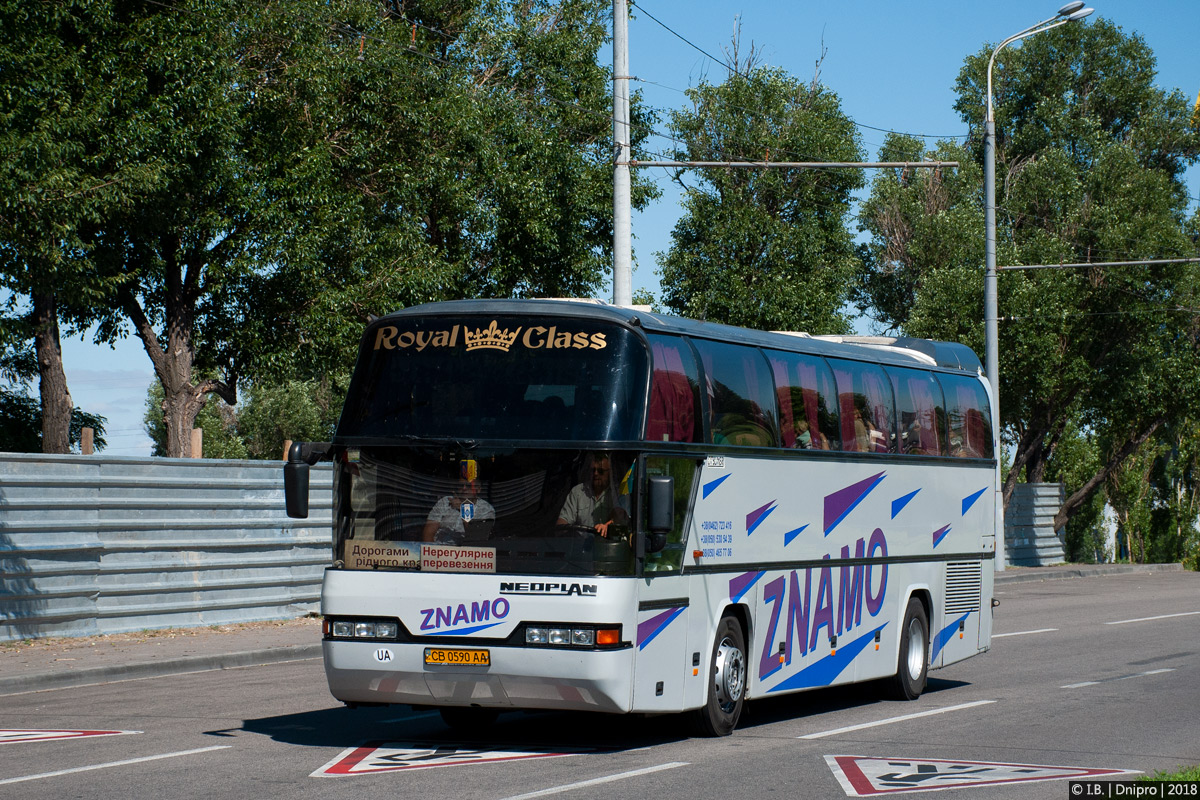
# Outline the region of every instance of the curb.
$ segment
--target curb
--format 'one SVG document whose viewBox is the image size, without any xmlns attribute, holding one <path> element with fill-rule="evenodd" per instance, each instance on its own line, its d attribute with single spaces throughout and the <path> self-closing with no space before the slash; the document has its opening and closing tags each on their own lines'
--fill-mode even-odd
<svg viewBox="0 0 1200 800">
<path fill-rule="evenodd" d="M 192 656 L 148 662 L 141 662 L 45 674 L 30 674 L 0 679 L 0 696 L 4 695 L 92 685 L 99 683 L 141 679 L 196 672 L 257 666 L 276 663 L 322 658 L 322 644 L 288 646 L 207 656 Z"/>
<path fill-rule="evenodd" d="M 1124 564 L 1075 566 L 1065 565 L 1057 567 L 1009 568 L 1003 572 L 995 573 L 994 584 L 1021 583 L 1035 581 L 1058 580 L 1124 574 L 1145 574 L 1167 572 L 1184 572 L 1182 565 L 1177 562 L 1167 564 L 1142 564 L 1128 565 Z"/>
</svg>

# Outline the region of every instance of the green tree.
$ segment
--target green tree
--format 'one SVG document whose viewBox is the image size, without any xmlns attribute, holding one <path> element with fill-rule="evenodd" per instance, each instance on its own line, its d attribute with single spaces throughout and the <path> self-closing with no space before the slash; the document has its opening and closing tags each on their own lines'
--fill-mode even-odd
<svg viewBox="0 0 1200 800">
<path fill-rule="evenodd" d="M 869 196 L 859 210 L 859 230 L 870 235 L 858 248 L 860 262 L 851 293 L 855 303 L 872 319 L 881 332 L 960 341 L 983 353 L 982 327 L 977 312 L 983 302 L 979 266 L 984 261 L 982 185 L 982 171 L 966 148 L 946 141 L 929 150 L 916 138 L 889 133 L 879 153 L 880 161 L 913 162 L 928 160 L 959 162 L 957 170 L 891 169 L 875 171 Z"/>
<path fill-rule="evenodd" d="M 41 403 L 28 395 L 25 387 L 38 373 L 36 356 L 27 333 L 27 319 L 0 317 L 0 452 L 44 452 L 43 441 L 45 428 Z M 81 443 L 83 427 L 92 427 L 94 432 L 93 444 L 98 452 L 106 447 L 104 417 L 86 413 L 78 408 L 72 408 L 67 433 L 67 450 L 56 448 L 55 452 L 67 452 Z"/>
<path fill-rule="evenodd" d="M 0 452 L 44 452 L 42 437 L 44 429 L 41 404 L 35 399 L 22 392 L 16 391 L 0 386 Z M 98 453 L 108 445 L 105 436 L 106 417 L 84 412 L 76 406 L 71 411 L 68 433 L 68 453 L 80 446 L 83 436 L 83 428 L 88 427 L 93 429 L 93 447 Z"/>
<path fill-rule="evenodd" d="M 849 332 L 850 324 L 843 310 L 856 261 L 847 222 L 852 192 L 863 184 L 860 170 L 734 169 L 705 169 L 689 174 L 695 185 L 685 183 L 684 214 L 673 231 L 670 251 L 659 256 L 664 306 L 682 315 L 757 328 L 805 330 L 828 334 Z M 704 81 L 688 92 L 693 107 L 671 113 L 671 131 L 683 144 L 676 156 L 680 160 L 707 161 L 862 161 L 862 145 L 852 121 L 841 111 L 839 97 L 815 79 L 807 84 L 778 69 L 757 65 L 753 54 L 719 86 Z"/>
<path fill-rule="evenodd" d="M 258 314 L 259 338 L 304 342 L 309 358 L 299 371 L 285 346 L 258 378 L 316 377 L 352 363 L 363 325 L 374 315 L 423 302 L 470 297 L 539 296 L 587 296 L 599 286 L 611 261 L 611 77 L 595 58 L 605 42 L 612 6 L 602 0 L 481 0 L 474 2 L 430 0 L 397 4 L 344 3 L 332 43 L 310 45 L 315 54 L 297 56 L 310 70 L 274 87 L 281 107 L 312 104 L 307 121 L 321 156 L 317 177 L 325 192 L 302 247 L 292 247 L 275 280 L 278 313 Z M 656 191 L 652 183 L 638 176 L 633 186 L 633 206 L 641 208 Z M 647 112 L 635 101 L 635 147 L 647 130 Z"/>
<path fill-rule="evenodd" d="M 1019 48 L 1002 51 L 996 70 L 998 261 L 1002 265 L 1170 258 L 1196 254 L 1196 245 L 1188 233 L 1183 169 L 1196 160 L 1200 137 L 1184 95 L 1154 87 L 1154 57 L 1144 42 L 1102 19 L 1089 26 L 1066 26 L 1029 39 Z M 1169 420 L 1181 418 L 1200 397 L 1200 355 L 1195 314 L 1197 285 L 1193 268 L 1170 266 L 1007 272 L 1000 275 L 1000 409 L 1006 437 L 1014 448 L 1013 466 L 1004 482 L 1006 501 L 1017 480 L 1046 481 L 1056 452 L 1075 424 L 1095 441 L 1104 457 L 1093 472 L 1071 487 L 1055 521 L 1061 527 L 1103 487 L 1109 476 Z M 910 334 L 960 340 L 982 348 L 982 217 L 978 181 L 987 64 L 992 48 L 988 45 L 967 60 L 958 80 L 956 108 L 972 126 L 965 182 L 933 220 L 922 220 L 921 195 L 932 175 L 904 187 L 878 180 L 862 224 L 873 234 L 863 260 L 859 301 L 875 309 L 879 323 Z M 889 229 L 912 232 L 901 248 L 886 238 Z M 888 257 L 889 247 L 908 254 L 908 260 Z M 914 153 L 913 142 L 892 142 Z M 887 223 L 885 212 L 899 215 Z"/>
<path fill-rule="evenodd" d="M 202 457 L 216 459 L 248 459 L 247 448 L 237 429 L 237 408 L 226 404 L 208 402 L 200 409 L 194 420 L 194 426 L 202 431 Z M 143 418 L 144 429 L 152 442 L 151 455 L 158 457 L 169 456 L 167 445 L 167 428 L 164 413 L 164 392 L 160 383 L 155 379 L 148 388 Z"/>
<path fill-rule="evenodd" d="M 281 459 L 284 441 L 327 441 L 331 438 L 340 413 L 348 380 L 325 380 L 315 381 L 289 381 L 271 385 L 256 383 L 251 385 L 246 403 L 239 411 L 237 423 L 238 432 L 246 444 L 248 456 L 257 459 Z"/>
<path fill-rule="evenodd" d="M 1200 426 L 1194 418 L 1168 423 L 1158 432 L 1159 454 L 1151 470 L 1150 481 L 1154 491 L 1154 505 L 1152 512 L 1150 539 L 1146 557 L 1153 562 L 1173 562 L 1200 554 Z"/>
<path fill-rule="evenodd" d="M 121 139 L 104 140 L 97 122 L 108 116 L 114 87 L 106 83 L 114 36 L 114 10 L 109 3 L 78 0 L 49 4 L 0 1 L 0 114 L 0 285 L 21 301 L 19 313 L 35 351 L 40 400 L 41 442 L 45 452 L 62 453 L 70 449 L 73 406 L 61 360 L 60 322 L 82 328 L 90 319 L 90 305 L 102 288 L 83 266 L 87 251 L 84 228 L 95 223 L 153 175 L 156 164 L 130 164 L 120 159 Z"/>
<path fill-rule="evenodd" d="M 1117 555 L 1109 547 L 1109 521 L 1105 513 L 1107 495 L 1105 491 L 1098 491 L 1072 515 L 1064 530 L 1065 551 L 1068 562 L 1088 563 L 1108 561 Z M 1100 470 L 1104 460 L 1098 448 L 1096 437 L 1081 429 L 1076 419 L 1069 423 L 1046 474 L 1046 481 L 1062 483 L 1069 490 L 1082 485 Z"/>
</svg>

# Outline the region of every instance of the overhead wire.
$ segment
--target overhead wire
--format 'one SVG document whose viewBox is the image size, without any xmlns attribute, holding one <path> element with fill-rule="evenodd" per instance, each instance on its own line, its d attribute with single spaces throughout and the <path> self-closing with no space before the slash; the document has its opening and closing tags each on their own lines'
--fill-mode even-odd
<svg viewBox="0 0 1200 800">
<path fill-rule="evenodd" d="M 632 3 L 633 7 L 645 15 L 669 33 L 700 53 L 724 67 L 733 74 L 743 78 L 749 77 L 737 69 L 736 65 L 731 65 L 725 60 L 712 55 L 678 32 L 657 18 L 640 3 Z M 938 135 L 897 131 L 893 129 L 874 126 L 859 122 L 852 117 L 846 115 L 852 124 L 859 127 L 880 132 L 926 139 L 935 139 L 968 138 L 970 133 L 950 134 Z"/>
<path fill-rule="evenodd" d="M 548 122 L 536 115 L 539 105 L 549 102 L 611 123 L 611 113 L 583 105 L 578 102 L 562 100 L 547 93 L 537 93 L 508 86 L 502 93 L 525 102 L 525 112 L 533 115 L 529 119 L 542 123 Z M 355 28 L 347 23 L 331 24 L 331 29 L 352 39 L 370 42 L 445 65 L 450 62 L 387 38 Z M 678 151 L 664 151 L 647 143 L 647 139 L 659 139 L 677 146 L 685 146 L 689 143 L 673 133 L 632 121 L 629 126 L 645 138 L 638 147 L 638 156 L 658 156 L 664 161 L 676 156 Z M 671 34 L 735 74 L 741 74 L 731 65 L 701 48 L 660 20 L 639 3 L 636 8 Z M 389 10 L 389 17 L 448 40 L 454 40 L 450 34 Z M 726 140 L 746 148 L 736 154 L 749 161 L 762 157 L 757 151 L 758 143 L 735 139 Z M 164 0 L 144 0 L 150 4 L 178 12 L 214 18 L 199 11 L 182 7 Z M 905 133 L 863 124 L 847 117 L 854 125 L 878 131 L 934 139 L 933 135 Z M 779 147 L 774 154 L 800 160 L 812 159 L 810 155 Z M 562 120 L 554 120 L 555 125 L 570 133 L 590 135 L 594 132 L 571 127 Z M 635 77 L 637 81 L 686 95 L 688 91 Z M 758 114 L 757 110 L 737 106 L 718 96 L 718 101 L 727 103 L 732 109 L 748 115 Z M 818 184 L 833 180 L 833 176 L 823 173 L 810 176 Z M 295 45 L 301 43 L 294 39 L 273 35 L 273 39 Z M 1048 218 L 1026 213 L 1022 216 L 1053 222 Z M 1124 257 L 1128 254 L 1097 251 L 1102 254 Z M 670 179 L 678 181 L 678 168 L 662 167 L 668 170 L 675 169 L 677 175 Z M 1014 213 L 1001 210 L 1011 221 Z M 656 112 L 664 110 L 648 106 L 648 111 Z M 939 137 L 953 138 L 962 134 Z M 1096 234 L 1094 229 L 1082 228 Z"/>
</svg>

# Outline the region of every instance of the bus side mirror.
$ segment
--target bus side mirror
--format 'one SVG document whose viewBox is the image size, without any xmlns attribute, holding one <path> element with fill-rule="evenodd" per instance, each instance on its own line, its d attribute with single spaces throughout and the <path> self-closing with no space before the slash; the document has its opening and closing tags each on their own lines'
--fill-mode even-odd
<svg viewBox="0 0 1200 800">
<path fill-rule="evenodd" d="M 648 520 L 649 536 L 646 543 L 646 551 L 650 553 L 660 552 L 665 548 L 668 534 L 674 529 L 674 482 L 671 476 L 650 476 L 648 483 Z"/>
<path fill-rule="evenodd" d="M 332 448 L 329 443 L 294 442 L 289 449 L 287 461 L 284 466 L 284 481 L 286 514 L 290 517 L 303 519 L 308 517 L 309 509 L 309 465 L 328 458 Z"/>
<path fill-rule="evenodd" d="M 284 466 L 284 480 L 286 512 L 289 517 L 303 519 L 308 517 L 309 509 L 309 465 L 302 461 L 292 461 L 291 456 Z"/>
</svg>

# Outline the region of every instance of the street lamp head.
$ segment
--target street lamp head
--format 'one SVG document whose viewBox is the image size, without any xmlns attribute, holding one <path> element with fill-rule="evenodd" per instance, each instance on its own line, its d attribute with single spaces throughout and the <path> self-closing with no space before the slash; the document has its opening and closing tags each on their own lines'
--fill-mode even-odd
<svg viewBox="0 0 1200 800">
<path fill-rule="evenodd" d="M 1084 7 L 1085 3 L 1083 0 L 1075 0 L 1072 2 L 1068 3 L 1060 8 L 1057 14 L 1058 17 L 1062 17 L 1070 15 Z"/>
<path fill-rule="evenodd" d="M 1079 21 L 1090 15 L 1094 12 L 1093 8 L 1088 7 L 1070 14 L 1067 18 L 1069 22 L 1074 22 Z"/>
</svg>

